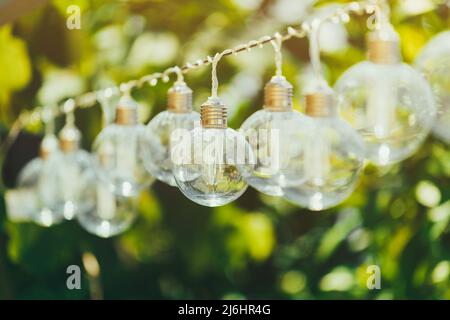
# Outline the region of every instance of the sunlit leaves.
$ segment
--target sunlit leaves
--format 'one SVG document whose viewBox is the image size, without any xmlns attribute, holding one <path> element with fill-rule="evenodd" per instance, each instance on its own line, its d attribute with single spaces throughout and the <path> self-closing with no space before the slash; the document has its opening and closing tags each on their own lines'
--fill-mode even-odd
<svg viewBox="0 0 450 320">
<path fill-rule="evenodd" d="M 6 26 L 0 27 L 0 105 L 0 109 L 6 107 L 9 100 L 10 93 L 22 88 L 30 81 L 31 73 L 31 67 L 26 45 L 23 40 L 14 36 L 11 31 L 11 26 Z"/>
<path fill-rule="evenodd" d="M 105 297 L 174 298 L 280 298 L 361 298 L 366 299 L 419 298 L 450 298 L 448 244 L 450 216 L 450 148 L 443 142 L 430 137 L 418 153 L 400 164 L 379 169 L 367 165 L 363 180 L 352 196 L 340 206 L 322 213 L 309 212 L 286 201 L 249 191 L 235 203 L 218 209 L 205 208 L 189 203 L 179 192 L 158 186 L 143 193 L 139 206 L 140 215 L 133 227 L 123 235 L 107 240 L 94 238 L 79 228 L 74 221 L 48 230 L 27 224 L 5 223 L 5 232 L 0 239 L 6 239 L 7 265 L 17 297 L 64 297 L 59 288 L 65 282 L 51 281 L 55 274 L 63 273 L 68 263 L 80 263 L 83 252 L 92 252 L 99 261 Z M 285 28 L 267 17 L 284 15 L 272 3 L 260 11 L 240 10 L 236 1 L 203 2 L 199 1 L 119 1 L 53 0 L 48 7 L 22 19 L 17 25 L 0 28 L 0 103 L 2 112 L 11 112 L 15 106 L 31 107 L 37 103 L 52 103 L 85 90 L 102 88 L 161 69 L 166 66 L 195 60 L 246 40 Z M 273 50 L 269 46 L 222 59 L 219 66 L 220 93 L 230 105 L 230 126 L 237 128 L 249 114 L 262 106 L 262 86 L 274 73 Z M 417 16 L 417 9 L 404 8 L 403 1 L 396 1 L 393 17 L 396 30 L 400 32 L 404 61 L 411 62 L 428 38 L 447 27 L 448 21 L 439 10 Z M 341 50 L 322 54 L 324 70 L 331 83 L 350 66 L 365 59 L 365 18 L 354 15 L 347 26 L 348 45 L 339 41 Z M 292 39 L 283 46 L 283 73 L 295 85 L 294 107 L 301 110 L 301 89 L 310 82 L 306 39 Z M 164 108 L 169 83 L 137 89 L 133 93 L 139 100 L 144 118 Z M 194 91 L 195 106 L 200 105 L 210 94 L 210 68 L 202 68 L 189 74 L 186 79 Z M 383 289 L 376 292 L 366 289 L 367 265 L 380 265 Z M 82 16 L 82 30 L 66 31 L 67 6 L 80 5 Z M 76 119 L 93 136 L 101 128 L 101 122 L 93 115 L 98 109 L 82 110 L 85 116 Z M 273 1 L 283 7 L 300 6 L 289 1 Z M 42 129 L 36 118 L 27 129 Z M 50 13 L 57 16 L 52 25 L 48 20 Z M 31 80 L 30 57 L 35 69 Z M 405 6 L 417 5 L 410 0 Z M 246 1 L 255 6 L 259 1 Z"/>
<path fill-rule="evenodd" d="M 323 291 L 348 291 L 354 286 L 355 282 L 354 274 L 347 268 L 343 267 L 337 267 L 329 273 L 322 278 L 320 282 L 320 289 Z"/>
</svg>

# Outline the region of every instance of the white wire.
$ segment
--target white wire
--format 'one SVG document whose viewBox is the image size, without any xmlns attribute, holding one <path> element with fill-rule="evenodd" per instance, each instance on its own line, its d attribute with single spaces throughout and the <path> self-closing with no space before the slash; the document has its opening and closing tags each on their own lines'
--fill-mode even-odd
<svg viewBox="0 0 450 320">
<path fill-rule="evenodd" d="M 212 78 L 211 93 L 211 97 L 214 98 L 218 98 L 218 86 L 217 69 L 217 65 L 223 55 L 223 53 L 216 53 L 211 63 L 212 63 L 211 80 Z"/>
<path fill-rule="evenodd" d="M 282 54 L 281 50 L 283 39 L 283 38 L 279 32 L 276 32 L 274 36 L 275 40 L 271 40 L 271 43 L 274 49 L 275 53 L 275 57 L 276 75 L 278 76 L 282 76 Z"/>
<path fill-rule="evenodd" d="M 96 92 L 89 92 L 69 100 L 73 101 L 75 107 L 86 108 L 94 105 L 98 101 L 99 93 L 103 90 L 119 90 L 123 93 L 128 93 L 135 87 L 140 87 L 146 83 L 155 86 L 159 80 L 168 81 L 168 75 L 171 73 L 178 73 L 178 79 L 182 79 L 182 74 L 187 72 L 209 64 L 213 62 L 213 58 L 209 56 L 205 59 L 199 59 L 192 63 L 187 63 L 181 68 L 176 66 L 169 68 L 163 72 L 158 72 L 144 76 L 139 79 L 126 82 L 115 87 L 103 89 Z M 355 12 L 359 14 L 365 11 L 368 14 L 374 17 L 377 27 L 383 19 L 380 6 L 388 9 L 386 0 L 365 0 L 352 2 L 339 9 L 334 14 L 334 18 L 341 12 Z M 212 79 L 212 95 L 217 97 L 217 92 L 218 82 L 216 72 L 217 63 L 223 55 L 236 54 L 243 51 L 248 51 L 255 47 L 262 47 L 262 45 L 270 41 L 277 40 L 269 36 L 264 36 L 256 40 L 252 40 L 244 44 L 228 49 L 216 54 L 215 57 L 221 56 L 215 63 Z M 11 128 L 8 134 L 8 138 L 3 143 L 2 149 L 7 148 L 5 146 L 9 145 L 18 127 L 20 131 L 27 123 L 31 117 L 28 111 L 24 111 L 19 117 Z M 281 37 L 281 42 L 294 37 L 302 38 L 308 33 L 307 24 L 302 24 L 302 28 L 299 30 L 290 26 L 287 29 L 287 33 Z M 61 113 L 67 113 L 63 106 L 62 111 L 60 109 L 56 110 L 55 117 Z M 319 57 L 319 63 L 314 62 L 318 70 L 320 67 L 320 54 Z M 282 69 L 276 61 L 277 67 L 277 72 Z M 317 60 L 317 54 L 315 54 L 315 59 Z M 314 48 L 315 52 L 317 52 L 317 48 Z M 368 10 L 371 6 L 372 11 Z M 329 20 L 329 17 L 323 20 Z"/>
</svg>

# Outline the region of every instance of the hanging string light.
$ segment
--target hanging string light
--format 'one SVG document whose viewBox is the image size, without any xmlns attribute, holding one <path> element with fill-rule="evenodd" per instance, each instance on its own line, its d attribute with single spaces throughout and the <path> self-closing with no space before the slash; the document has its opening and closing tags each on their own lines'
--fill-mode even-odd
<svg viewBox="0 0 450 320">
<path fill-rule="evenodd" d="M 336 83 L 335 88 L 339 96 L 339 109 L 341 113 L 364 138 L 366 151 L 365 157 L 377 165 L 387 165 L 404 160 L 415 152 L 426 138 L 435 120 L 436 109 L 432 92 L 429 84 L 420 73 L 410 66 L 401 62 L 399 46 L 399 38 L 389 21 L 389 8 L 386 1 L 379 1 L 376 7 L 375 30 L 369 33 L 367 40 L 368 50 L 367 54 L 368 60 L 357 64 L 345 72 Z"/>
<path fill-rule="evenodd" d="M 46 108 L 43 112 L 43 119 L 45 126 L 45 134 L 40 146 L 39 157 L 32 160 L 22 169 L 18 177 L 17 189 L 23 197 L 16 202 L 26 204 L 27 207 L 17 208 L 13 211 L 27 211 L 21 213 L 29 220 L 46 227 L 59 223 L 64 219 L 62 212 L 57 210 L 57 200 L 59 192 L 57 182 L 57 176 L 50 162 L 48 161 L 51 156 L 58 152 L 58 140 L 54 133 L 54 118 L 52 108 Z M 9 205 L 13 208 L 13 203 Z"/>
<path fill-rule="evenodd" d="M 223 55 L 217 53 L 212 60 L 212 93 L 206 102 L 201 105 L 201 127 L 193 129 L 190 133 L 189 140 L 182 140 L 174 146 L 176 153 L 181 155 L 175 164 L 173 171 L 177 184 L 184 195 L 193 201 L 199 204 L 212 207 L 224 205 L 238 198 L 245 192 L 247 185 L 241 172 L 252 171 L 254 163 L 254 156 L 250 146 L 242 135 L 234 130 L 227 127 L 227 107 L 223 104 L 218 96 L 218 81 L 216 72 L 217 64 Z"/>
<path fill-rule="evenodd" d="M 314 72 L 314 78 L 311 84 L 305 90 L 305 112 L 310 123 L 300 128 L 305 144 L 302 164 L 306 179 L 300 184 L 283 188 L 285 198 L 296 204 L 314 211 L 327 209 L 342 202 L 353 192 L 360 177 L 363 161 L 363 143 L 358 133 L 354 130 L 344 121 L 338 117 L 335 102 L 335 94 L 324 79 L 321 68 L 319 44 L 319 35 L 321 20 L 315 19 L 306 26 L 309 31 L 310 57 Z"/>
<path fill-rule="evenodd" d="M 168 99 L 167 110 L 159 113 L 150 121 L 145 130 L 145 137 L 150 148 L 141 149 L 141 153 L 146 169 L 156 178 L 172 186 L 177 186 L 172 171 L 172 158 L 171 139 L 180 137 L 188 131 L 192 130 L 195 125 L 199 125 L 200 115 L 196 112 L 192 110 L 192 91 L 184 81 L 183 75 L 180 68 L 176 66 L 177 79 L 173 86 L 169 89 L 167 96 Z"/>
<path fill-rule="evenodd" d="M 81 133 L 75 125 L 74 108 L 74 100 L 68 100 L 65 104 L 66 123 L 59 133 L 59 142 L 60 152 L 56 153 L 50 157 L 49 162 L 56 175 L 55 186 L 57 188 L 56 201 L 56 212 L 62 212 L 65 219 L 70 220 L 74 218 L 79 213 L 90 209 L 88 200 L 90 195 L 89 195 L 87 187 L 92 184 L 95 179 L 94 164 L 91 156 L 87 151 L 80 149 Z"/>
<path fill-rule="evenodd" d="M 301 128 L 307 126 L 307 121 L 301 113 L 292 108 L 293 87 L 282 74 L 282 55 L 281 51 L 282 41 L 282 36 L 277 32 L 272 43 L 275 53 L 276 73 L 265 86 L 264 91 L 265 96 L 263 109 L 252 114 L 242 125 L 240 130 L 246 137 L 251 146 L 256 158 L 256 164 L 253 171 L 244 171 L 243 175 L 248 184 L 263 193 L 274 196 L 282 196 L 282 186 L 297 185 L 303 182 L 304 176 L 303 158 L 304 132 Z"/>
<path fill-rule="evenodd" d="M 261 192 L 284 197 L 294 203 L 312 210 L 322 210 L 338 204 L 348 197 L 354 189 L 360 176 L 364 156 L 380 166 L 400 161 L 413 153 L 425 138 L 433 123 L 436 111 L 430 87 L 417 71 L 400 62 L 398 37 L 389 21 L 389 11 L 386 1 L 370 0 L 343 5 L 326 18 L 317 18 L 297 29 L 289 27 L 284 35 L 265 36 L 207 58 L 132 80 L 119 86 L 88 93 L 67 101 L 61 109 L 53 109 L 52 118 L 62 113 L 66 114 L 66 124 L 60 134 L 60 151 L 57 150 L 51 123 L 47 121 L 47 133 L 41 145 L 41 157 L 30 162 L 20 175 L 19 188 L 33 191 L 33 221 L 48 226 L 77 215 L 81 225 L 90 232 L 103 237 L 112 236 L 129 228 L 136 215 L 136 200 L 141 190 L 153 181 L 152 175 L 171 185 L 177 184 L 184 195 L 196 203 L 207 206 L 220 206 L 235 200 L 246 190 L 247 182 Z M 271 42 L 275 50 L 276 74 L 266 85 L 264 107 L 244 122 L 242 129 L 246 137 L 227 127 L 227 109 L 218 96 L 217 65 L 222 57 L 260 47 Z M 375 27 L 368 37 L 368 60 L 349 69 L 335 85 L 340 97 L 336 106 L 335 94 L 322 76 L 318 38 L 320 26 L 324 21 L 347 22 L 351 12 L 368 14 Z M 305 90 L 305 117 L 292 109 L 292 86 L 282 75 L 281 43 L 293 37 L 304 37 L 307 33 L 310 41 L 310 57 L 315 77 Z M 77 107 L 90 107 L 112 95 L 116 91 L 123 93 L 115 109 L 115 123 L 107 124 L 94 143 L 97 162 L 95 169 L 88 154 L 79 148 L 81 134 L 74 124 L 73 110 Z M 160 80 L 168 81 L 170 73 L 177 73 L 177 80 L 168 93 L 168 110 L 157 115 L 145 129 L 137 120 L 138 105 L 131 97 L 130 90 L 148 83 L 153 86 Z M 200 127 L 194 128 L 199 115 L 192 111 L 192 92 L 184 82 L 182 73 L 212 64 L 212 95 L 201 107 Z M 417 63 L 431 81 L 438 79 L 434 87 L 441 104 L 441 114 L 445 114 L 446 84 L 449 63 L 444 63 L 444 72 L 437 68 L 428 69 L 432 61 L 437 64 L 438 57 L 425 51 Z M 36 112 L 21 115 L 11 129 L 2 150 L 10 144 L 34 114 L 42 118 L 44 113 Z M 338 107 L 343 116 L 352 123 L 364 140 L 337 115 Z M 439 119 L 436 129 L 447 122 L 445 116 Z M 105 108 L 105 118 L 109 119 L 110 109 Z"/>
<path fill-rule="evenodd" d="M 144 126 L 138 122 L 138 106 L 131 96 L 130 93 L 131 88 L 125 85 L 122 88 L 123 94 L 118 103 L 116 109 L 115 123 L 109 124 L 103 129 L 95 140 L 93 149 L 96 155 L 97 162 L 102 164 L 98 166 L 101 179 L 108 183 L 112 189 L 117 195 L 124 196 L 130 196 L 138 194 L 142 189 L 150 185 L 154 179 L 145 169 L 142 158 L 140 156 L 141 150 L 148 147 L 144 135 Z"/>
<path fill-rule="evenodd" d="M 137 204 L 139 195 L 127 196 L 119 195 L 115 193 L 108 182 L 101 178 L 101 173 L 107 168 L 110 155 L 106 149 L 100 149 L 97 155 L 96 177 L 95 181 L 86 187 L 86 194 L 90 196 L 87 200 L 89 204 L 89 209 L 79 213 L 77 216 L 77 220 L 82 228 L 88 232 L 103 238 L 108 238 L 121 233 L 130 228 L 137 216 Z M 111 107 L 111 100 L 114 100 L 114 95 L 112 91 L 107 91 L 102 97 L 101 102 L 104 121 L 104 127 L 108 126 L 113 120 L 111 115 L 114 111 Z"/>
<path fill-rule="evenodd" d="M 436 105 L 438 109 L 436 122 L 433 128 L 434 134 L 448 144 L 450 144 L 450 58 L 450 31 L 445 31 L 436 35 L 427 43 L 418 56 L 415 62 L 415 66 L 422 71 L 432 87 L 436 100 Z"/>
</svg>

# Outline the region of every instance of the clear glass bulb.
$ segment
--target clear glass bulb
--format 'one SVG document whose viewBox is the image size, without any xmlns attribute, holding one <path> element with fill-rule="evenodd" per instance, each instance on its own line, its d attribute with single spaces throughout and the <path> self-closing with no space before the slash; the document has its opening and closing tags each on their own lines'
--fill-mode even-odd
<svg viewBox="0 0 450 320">
<path fill-rule="evenodd" d="M 287 111 L 273 111 L 262 109 L 251 115 L 242 125 L 240 131 L 247 139 L 251 146 L 256 159 L 254 170 L 243 172 L 244 177 L 248 184 L 263 193 L 274 196 L 282 196 L 283 192 L 282 187 L 293 186 L 301 184 L 305 178 L 305 174 L 303 162 L 304 158 L 304 146 L 308 124 L 306 117 L 297 111 L 293 110 Z"/>
<path fill-rule="evenodd" d="M 94 149 L 97 157 L 97 161 L 101 164 L 99 167 L 99 174 L 100 178 L 110 185 L 112 189 L 117 195 L 130 196 L 138 194 L 140 190 L 150 185 L 154 180 L 152 176 L 145 169 L 142 157 L 140 156 L 141 150 L 150 148 L 144 136 L 144 126 L 139 124 L 131 125 L 125 125 L 111 124 L 104 128 L 99 135 L 94 143 Z"/>
<path fill-rule="evenodd" d="M 252 170 L 254 165 L 254 157 L 250 146 L 242 135 L 229 128 L 223 129 L 198 127 L 192 130 L 184 140 L 173 146 L 175 155 L 173 173 L 178 186 L 184 195 L 198 204 L 211 207 L 221 206 L 235 200 L 245 192 L 247 185 L 242 174 Z"/>
<path fill-rule="evenodd" d="M 343 201 L 353 192 L 359 179 L 363 163 L 363 143 L 359 135 L 344 121 L 336 117 L 310 117 L 311 124 L 300 129 L 304 130 L 305 142 L 304 158 L 301 162 L 306 176 L 302 184 L 283 188 L 284 197 L 295 204 L 315 211 L 327 209 L 338 204 Z"/>
<path fill-rule="evenodd" d="M 176 130 L 182 130 L 186 132 L 192 130 L 195 126 L 199 124 L 200 116 L 197 112 L 191 111 L 179 113 L 167 110 L 160 113 L 153 118 L 145 128 L 145 139 L 149 148 L 141 148 L 141 156 L 144 162 L 146 168 L 155 178 L 172 186 L 177 186 L 172 171 L 172 160 L 171 145 L 172 133 Z"/>
<path fill-rule="evenodd" d="M 365 142 L 365 157 L 377 165 L 387 165 L 404 160 L 415 152 L 426 138 L 435 120 L 436 109 L 430 85 L 420 73 L 408 65 L 403 63 L 382 64 L 365 61 L 353 66 L 340 77 L 335 86 L 338 97 L 338 106 L 341 114 L 362 136 Z"/>
<path fill-rule="evenodd" d="M 135 197 L 126 197 L 117 195 L 111 190 L 110 186 L 101 179 L 97 179 L 96 181 L 87 187 L 84 191 L 89 202 L 89 210 L 86 210 L 77 215 L 77 219 L 81 226 L 88 232 L 104 238 L 112 237 L 125 231 L 131 226 L 137 216 L 136 204 L 137 200 Z"/>
<path fill-rule="evenodd" d="M 40 158 L 35 158 L 28 163 L 23 169 L 19 175 L 18 180 L 18 188 L 20 189 L 29 191 L 28 194 L 32 195 L 34 204 L 32 211 L 28 213 L 30 220 L 40 225 L 47 227 L 61 222 L 65 219 L 62 211 L 58 210 L 57 201 L 59 193 L 57 180 L 57 175 L 47 160 Z"/>
<path fill-rule="evenodd" d="M 450 57 L 450 31 L 446 31 L 440 33 L 431 39 L 422 50 L 415 62 L 415 66 L 425 74 L 425 76 L 431 85 L 436 99 L 436 104 L 438 109 L 436 121 L 433 128 L 433 133 L 438 137 L 447 143 L 450 143 Z"/>
<path fill-rule="evenodd" d="M 96 180 L 94 168 L 94 163 L 91 155 L 87 152 L 79 149 L 68 152 L 60 152 L 53 155 L 48 159 L 50 170 L 54 170 L 55 178 L 52 188 L 56 188 L 56 194 L 51 196 L 56 196 L 56 203 L 55 210 L 62 213 L 65 219 L 70 220 L 79 214 L 88 210 L 92 207 L 85 189 L 89 187 Z M 46 187 L 53 181 L 45 181 Z"/>
</svg>

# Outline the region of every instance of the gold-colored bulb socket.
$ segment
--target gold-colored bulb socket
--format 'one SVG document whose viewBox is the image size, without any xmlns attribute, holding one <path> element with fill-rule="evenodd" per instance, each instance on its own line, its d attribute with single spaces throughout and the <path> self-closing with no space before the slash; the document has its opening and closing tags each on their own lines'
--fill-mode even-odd
<svg viewBox="0 0 450 320">
<path fill-rule="evenodd" d="M 46 160 L 48 159 L 51 153 L 52 152 L 48 149 L 41 146 L 39 151 L 39 155 L 41 159 Z"/>
<path fill-rule="evenodd" d="M 168 104 L 167 108 L 170 112 L 179 113 L 186 113 L 192 111 L 192 90 L 183 82 L 176 82 L 168 91 Z"/>
<path fill-rule="evenodd" d="M 334 98 L 333 94 L 329 93 L 317 92 L 313 92 L 315 93 L 306 94 L 306 103 L 305 114 L 311 117 L 326 117 L 330 116 L 334 114 Z"/>
<path fill-rule="evenodd" d="M 292 110 L 292 105 L 293 87 L 284 77 L 280 76 L 274 76 L 265 86 L 264 91 L 265 95 L 264 100 L 264 108 L 267 110 L 279 112 L 288 111 Z"/>
<path fill-rule="evenodd" d="M 135 107 L 119 104 L 116 109 L 116 116 L 115 123 L 119 125 L 133 125 L 137 124 L 138 120 L 138 115 L 137 108 Z"/>
<path fill-rule="evenodd" d="M 374 63 L 381 64 L 394 64 L 400 62 L 399 41 L 395 37 L 383 35 L 379 33 L 375 32 L 368 35 L 367 41 L 367 46 L 368 50 L 367 52 L 368 60 Z"/>
<path fill-rule="evenodd" d="M 58 148 L 58 139 L 52 134 L 44 136 L 44 137 L 41 143 L 39 153 L 40 158 L 44 160 L 48 159 L 51 154 L 55 152 Z"/>
<path fill-rule="evenodd" d="M 59 135 L 59 145 L 62 152 L 67 153 L 77 150 L 79 147 L 80 142 L 81 138 L 81 134 L 80 132 L 76 127 L 72 126 L 65 126 L 61 131 Z"/>
<path fill-rule="evenodd" d="M 227 128 L 227 108 L 217 99 L 210 99 L 201 105 L 200 115 L 201 119 L 201 124 L 203 128 L 214 128 L 223 129 Z"/>
</svg>

